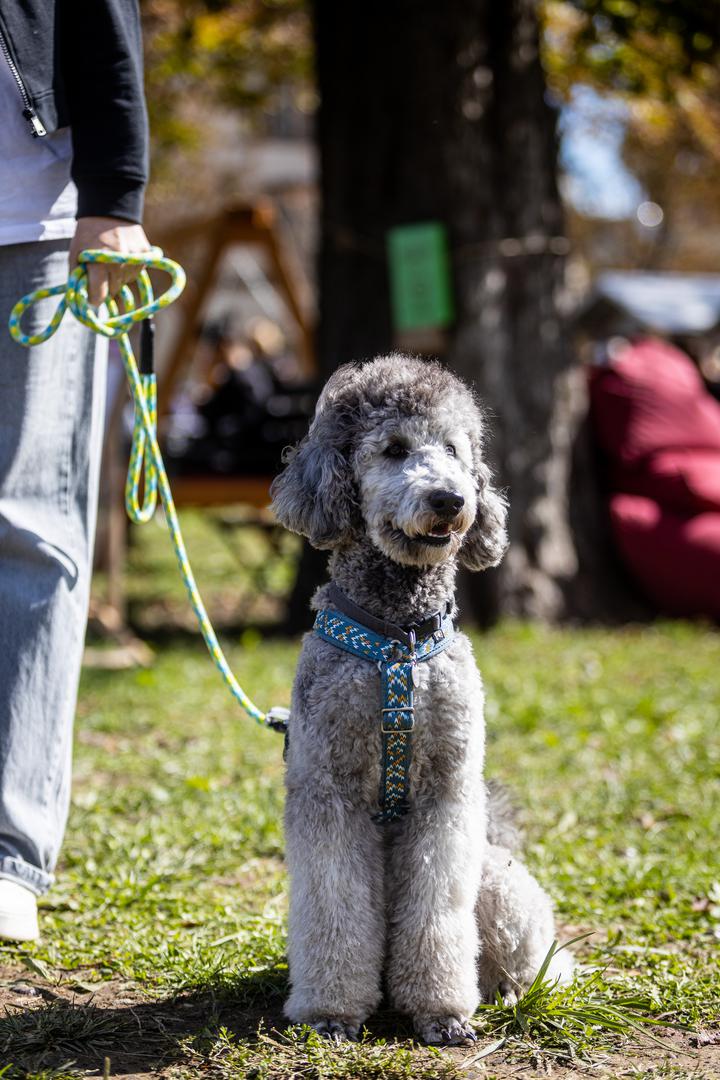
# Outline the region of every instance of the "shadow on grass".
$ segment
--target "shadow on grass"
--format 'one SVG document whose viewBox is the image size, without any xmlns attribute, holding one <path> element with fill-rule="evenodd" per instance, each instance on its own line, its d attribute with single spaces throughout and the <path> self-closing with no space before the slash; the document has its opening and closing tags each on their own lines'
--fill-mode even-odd
<svg viewBox="0 0 720 1080">
<path fill-rule="evenodd" d="M 101 1076 L 151 1076 L 173 1065 L 188 1065 L 193 1048 L 212 1038 L 224 1027 L 232 1039 L 254 1044 L 259 1031 L 284 1030 L 289 1025 L 282 1008 L 287 991 L 286 972 L 267 970 L 247 974 L 240 973 L 234 978 L 156 1000 L 126 1001 L 127 990 L 119 989 L 116 1000 L 111 996 L 81 1001 L 76 997 L 56 997 L 36 1007 L 25 1008 L 10 1006 L 0 1018 L 0 1074 L 4 1080 L 14 1080 L 30 1075 L 65 1075 L 90 1071 Z M 413 1033 L 407 1018 L 387 1008 L 371 1017 L 367 1025 L 371 1038 L 410 1039 Z"/>
<path fill-rule="evenodd" d="M 57 997 L 37 1007 L 23 1008 L 10 1006 L 0 1020 L 0 1070 L 4 1080 L 20 1080 L 27 1075 L 96 1072 L 101 1076 L 153 1075 L 174 1065 L 189 1065 L 195 1049 L 212 1040 L 224 1028 L 232 1039 L 254 1044 L 260 1027 L 264 1032 L 283 1031 L 289 1026 L 281 1008 L 287 991 L 286 972 L 266 971 L 238 975 L 236 979 L 189 992 L 180 992 L 159 1000 L 114 1001 L 112 997 L 99 1001 Z M 372 1038 L 410 1039 L 413 1033 L 408 1019 L 386 1008 L 370 1019 L 367 1028 Z"/>
<path fill-rule="evenodd" d="M 13 1066 L 3 1076 L 10 1080 L 43 1070 L 94 1070 L 103 1075 L 105 1060 L 109 1058 L 111 1076 L 151 1074 L 185 1060 L 184 1042 L 224 1027 L 239 1040 L 253 1039 L 261 1022 L 266 1030 L 288 1026 L 281 1009 L 286 990 L 285 974 L 262 971 L 240 975 L 232 981 L 190 992 L 180 992 L 162 999 L 127 1002 L 125 993 L 119 992 L 117 1003 L 111 999 L 81 1001 L 57 997 L 45 1004 L 31 1008 L 9 1007 L 0 1019 L 0 1067 Z"/>
</svg>

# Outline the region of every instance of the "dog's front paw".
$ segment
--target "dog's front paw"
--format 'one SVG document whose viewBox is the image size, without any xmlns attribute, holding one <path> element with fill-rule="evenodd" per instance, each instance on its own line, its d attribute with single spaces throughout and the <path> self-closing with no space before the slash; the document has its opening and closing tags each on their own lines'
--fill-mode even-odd
<svg viewBox="0 0 720 1080">
<path fill-rule="evenodd" d="M 337 1043 L 348 1040 L 353 1041 L 357 1041 L 359 1034 L 359 1026 L 340 1019 L 328 1017 L 324 1017 L 309 1021 L 309 1025 L 319 1034 L 323 1037 Z"/>
<path fill-rule="evenodd" d="M 477 1036 L 468 1019 L 464 1017 L 450 1016 L 415 1019 L 415 1030 L 425 1044 L 454 1046 L 467 1045 L 477 1040 Z"/>
</svg>

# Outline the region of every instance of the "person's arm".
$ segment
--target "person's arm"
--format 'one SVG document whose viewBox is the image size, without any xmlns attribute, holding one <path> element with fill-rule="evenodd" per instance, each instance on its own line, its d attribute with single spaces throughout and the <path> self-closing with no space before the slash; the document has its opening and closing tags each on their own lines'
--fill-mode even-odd
<svg viewBox="0 0 720 1080">
<path fill-rule="evenodd" d="M 70 266 L 74 266 L 82 249 L 95 247 L 131 253 L 146 251 L 150 245 L 141 226 L 144 194 L 148 171 L 148 131 L 143 85 L 142 46 L 137 0 L 58 0 L 63 77 L 73 142 L 72 177 L 78 189 L 77 231 L 70 250 Z M 89 297 L 93 305 L 119 290 L 120 285 L 136 278 L 138 269 L 96 265 L 89 267 Z"/>
<path fill-rule="evenodd" d="M 114 217 L 138 223 L 142 221 L 144 190 L 148 173 L 148 133 L 143 84 L 142 44 L 137 0 L 59 0 L 62 72 L 73 145 L 72 177 L 78 189 L 78 217 Z"/>
</svg>

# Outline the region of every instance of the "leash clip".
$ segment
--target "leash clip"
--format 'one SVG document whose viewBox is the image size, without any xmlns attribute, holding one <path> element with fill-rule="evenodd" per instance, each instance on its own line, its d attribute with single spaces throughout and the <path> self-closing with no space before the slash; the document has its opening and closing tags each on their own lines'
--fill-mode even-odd
<svg viewBox="0 0 720 1080">
<path fill-rule="evenodd" d="M 280 733 L 287 733 L 289 727 L 290 715 L 290 711 L 287 707 L 273 706 L 267 713 L 265 717 L 265 722 L 266 726 Z"/>
</svg>

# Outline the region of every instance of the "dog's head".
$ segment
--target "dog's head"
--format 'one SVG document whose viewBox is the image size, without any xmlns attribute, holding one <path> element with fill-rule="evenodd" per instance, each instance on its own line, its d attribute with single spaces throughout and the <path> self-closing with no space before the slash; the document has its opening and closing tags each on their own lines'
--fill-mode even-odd
<svg viewBox="0 0 720 1080">
<path fill-rule="evenodd" d="M 272 485 L 273 510 L 284 526 L 307 537 L 317 548 L 336 549 L 364 534 L 388 557 L 399 563 L 421 566 L 436 565 L 456 556 L 472 571 L 497 564 L 506 550 L 506 501 L 492 487 L 490 472 L 483 458 L 483 420 L 470 389 L 439 364 L 394 354 L 361 364 L 344 365 L 331 376 L 320 397 L 307 437 L 286 455 L 286 467 Z"/>
</svg>

